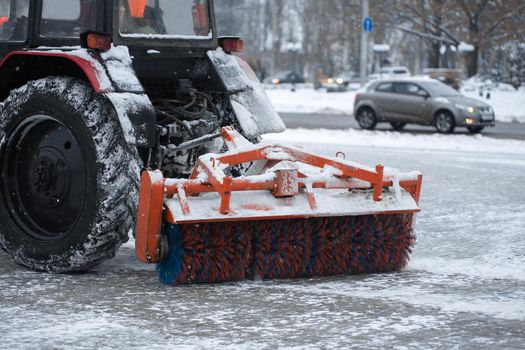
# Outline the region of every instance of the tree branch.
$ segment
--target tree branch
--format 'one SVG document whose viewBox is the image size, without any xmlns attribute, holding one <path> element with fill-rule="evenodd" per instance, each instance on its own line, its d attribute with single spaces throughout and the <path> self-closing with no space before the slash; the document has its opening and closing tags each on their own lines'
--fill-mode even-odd
<svg viewBox="0 0 525 350">
<path fill-rule="evenodd" d="M 506 13 L 502 16 L 494 21 L 493 23 L 484 33 L 485 36 L 489 34 L 497 28 L 506 19 L 511 17 L 515 15 L 515 13 L 520 11 L 521 10 L 525 9 L 525 3 L 513 10 Z"/>
</svg>

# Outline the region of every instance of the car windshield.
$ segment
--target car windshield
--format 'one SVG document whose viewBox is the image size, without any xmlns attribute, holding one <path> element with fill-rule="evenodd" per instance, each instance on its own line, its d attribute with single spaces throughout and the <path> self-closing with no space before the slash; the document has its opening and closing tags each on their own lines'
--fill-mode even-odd
<svg viewBox="0 0 525 350">
<path fill-rule="evenodd" d="M 292 72 L 290 71 L 284 71 L 276 73 L 275 77 L 278 79 L 285 79 L 292 75 Z"/>
<path fill-rule="evenodd" d="M 432 95 L 445 97 L 449 97 L 460 96 L 460 94 L 455 90 L 449 86 L 437 81 L 433 82 L 425 82 L 424 87 L 432 93 Z"/>
<path fill-rule="evenodd" d="M 201 38 L 199 39 L 211 38 L 208 4 L 208 0 L 120 0 L 119 15 L 121 35 L 125 37 L 133 37 L 154 36 L 162 38 Z"/>
<path fill-rule="evenodd" d="M 350 80 L 351 79 L 354 77 L 355 73 L 351 72 L 343 72 L 345 73 L 341 73 L 338 77 L 338 78 Z"/>
</svg>

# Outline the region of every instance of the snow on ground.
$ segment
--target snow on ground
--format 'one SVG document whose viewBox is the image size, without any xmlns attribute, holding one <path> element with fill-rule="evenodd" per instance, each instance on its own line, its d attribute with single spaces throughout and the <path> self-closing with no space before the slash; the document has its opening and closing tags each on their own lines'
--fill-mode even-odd
<svg viewBox="0 0 525 350">
<path fill-rule="evenodd" d="M 451 135 L 435 134 L 427 135 L 403 133 L 392 131 L 370 131 L 353 129 L 343 130 L 307 129 L 297 128 L 299 129 L 289 129 L 282 133 L 278 134 L 270 134 L 263 136 L 263 141 L 274 142 L 293 142 L 294 144 L 301 145 L 305 143 L 318 143 L 347 146 L 363 146 L 375 148 L 402 148 L 418 150 L 473 151 L 487 153 L 507 153 L 525 155 L 525 142 L 516 140 L 499 139 L 495 139 L 478 134 L 474 136 L 468 135 Z"/>
<path fill-rule="evenodd" d="M 278 112 L 303 113 L 319 113 L 342 114 L 352 114 L 355 96 L 355 92 L 327 93 L 324 89 L 316 90 L 312 88 L 299 88 L 293 93 L 290 88 L 274 88 L 265 90 Z"/>
<path fill-rule="evenodd" d="M 352 115 L 355 96 L 355 91 L 336 93 L 328 93 L 323 89 L 319 90 L 315 90 L 311 88 L 300 88 L 293 92 L 289 88 L 268 88 L 266 91 L 271 101 L 279 112 L 296 113 L 318 113 L 343 114 Z M 511 91 L 512 87 L 507 86 L 498 88 L 494 88 L 491 92 L 491 98 L 480 97 L 478 87 L 473 85 L 466 85 L 462 92 L 466 96 L 478 99 L 490 105 L 494 108 L 496 116 L 496 120 L 504 122 L 525 122 L 525 90 L 515 91 Z"/>
<path fill-rule="evenodd" d="M 369 165 L 379 163 L 405 171 L 420 170 L 424 175 L 420 212 L 416 225 L 417 242 L 407 269 L 402 273 L 234 283 L 175 287 L 160 285 L 153 266 L 140 265 L 134 256 L 133 241 L 125 244 L 115 258 L 89 273 L 65 275 L 35 273 L 15 265 L 5 253 L 0 252 L 0 349 L 109 349 L 114 348 L 147 349 L 260 349 L 378 348 L 401 349 L 519 349 L 524 345 L 525 297 L 525 202 L 523 198 L 523 175 L 525 171 L 525 142 L 453 135 L 414 135 L 380 132 L 311 130 L 291 130 L 281 135 L 267 135 L 264 140 L 303 144 L 307 150 L 330 155 L 342 150 L 350 160 Z"/>
<path fill-rule="evenodd" d="M 492 91 L 490 100 L 479 96 L 479 92 L 473 91 L 463 91 L 461 92 L 468 97 L 474 98 L 491 105 L 495 112 L 496 118 L 497 121 L 506 122 L 516 122 L 525 123 L 525 91 Z"/>
<path fill-rule="evenodd" d="M 495 84 L 489 80 L 483 81 L 475 78 L 471 78 L 463 83 L 461 91 L 466 96 L 480 100 L 491 105 L 495 112 L 497 120 L 505 122 L 525 122 L 525 89 L 523 87 L 517 91 L 510 85 L 501 83 L 499 84 Z M 487 93 L 490 93 L 490 99 L 487 99 Z"/>
</svg>

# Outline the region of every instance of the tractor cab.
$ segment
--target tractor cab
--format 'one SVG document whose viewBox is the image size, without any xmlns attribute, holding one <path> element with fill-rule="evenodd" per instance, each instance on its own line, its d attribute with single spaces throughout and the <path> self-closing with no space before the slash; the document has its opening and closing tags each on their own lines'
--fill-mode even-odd
<svg viewBox="0 0 525 350">
<path fill-rule="evenodd" d="M 94 32 L 106 35 L 108 40 L 117 45 L 141 47 L 200 47 L 208 49 L 217 47 L 217 42 L 213 17 L 213 5 L 211 0 L 115 0 L 111 1 L 95 0 L 0 0 L 0 45 L 9 43 L 13 46 L 34 48 L 39 47 L 63 47 L 80 45 L 82 33 Z M 0 58 L 6 51 L 2 46 L 0 54 Z"/>
</svg>

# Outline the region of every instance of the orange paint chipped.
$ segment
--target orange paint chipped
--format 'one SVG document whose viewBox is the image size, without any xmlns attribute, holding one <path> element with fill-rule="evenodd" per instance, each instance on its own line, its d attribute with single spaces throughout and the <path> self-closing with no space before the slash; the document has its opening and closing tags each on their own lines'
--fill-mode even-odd
<svg viewBox="0 0 525 350">
<path fill-rule="evenodd" d="M 243 209 L 249 210 L 266 211 L 270 211 L 274 209 L 274 208 L 268 206 L 257 204 L 247 204 L 242 206 Z"/>
</svg>

